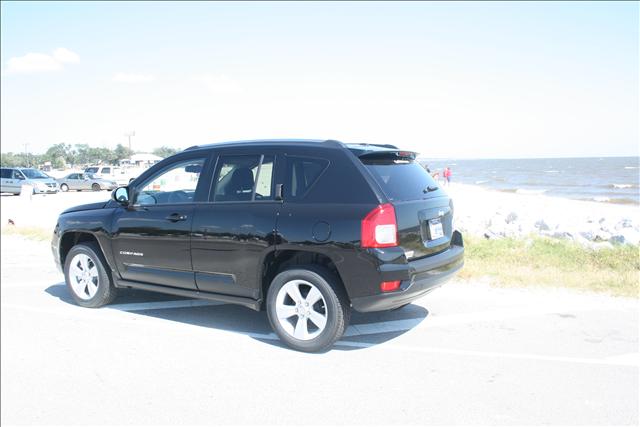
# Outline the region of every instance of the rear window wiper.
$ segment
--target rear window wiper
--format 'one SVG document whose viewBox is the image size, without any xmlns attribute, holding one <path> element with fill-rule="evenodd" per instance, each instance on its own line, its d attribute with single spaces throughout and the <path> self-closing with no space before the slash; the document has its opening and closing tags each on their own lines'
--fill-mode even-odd
<svg viewBox="0 0 640 427">
<path fill-rule="evenodd" d="M 436 186 L 427 186 L 424 190 L 423 188 L 423 193 L 427 193 L 438 190 L 438 187 Z"/>
</svg>

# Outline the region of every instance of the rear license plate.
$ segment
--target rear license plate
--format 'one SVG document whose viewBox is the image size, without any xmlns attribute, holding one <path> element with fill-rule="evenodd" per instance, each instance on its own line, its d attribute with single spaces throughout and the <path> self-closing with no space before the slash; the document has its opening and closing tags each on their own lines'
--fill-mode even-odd
<svg viewBox="0 0 640 427">
<path fill-rule="evenodd" d="M 435 240 L 440 238 L 444 236 L 443 227 L 440 217 L 435 219 L 433 219 L 429 220 L 429 230 L 430 238 L 431 240 Z"/>
</svg>

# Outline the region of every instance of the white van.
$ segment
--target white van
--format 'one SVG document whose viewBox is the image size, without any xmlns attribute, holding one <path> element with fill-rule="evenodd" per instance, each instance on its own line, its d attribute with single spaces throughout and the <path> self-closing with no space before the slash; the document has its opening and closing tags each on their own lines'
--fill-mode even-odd
<svg viewBox="0 0 640 427">
<path fill-rule="evenodd" d="M 59 190 L 58 183 L 52 178 L 39 170 L 30 168 L 1 168 L 0 173 L 0 192 L 7 193 L 20 194 L 22 186 L 27 185 L 33 187 L 33 194 L 42 193 L 57 193 Z"/>
<path fill-rule="evenodd" d="M 105 165 L 107 166 L 91 166 L 84 169 L 84 173 L 89 173 L 98 178 L 114 181 L 120 185 L 127 185 L 143 171 L 136 168 L 123 168 L 116 166 Z"/>
</svg>

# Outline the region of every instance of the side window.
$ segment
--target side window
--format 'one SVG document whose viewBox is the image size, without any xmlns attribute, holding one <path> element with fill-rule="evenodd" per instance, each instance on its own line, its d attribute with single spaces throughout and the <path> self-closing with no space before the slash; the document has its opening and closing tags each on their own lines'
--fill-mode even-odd
<svg viewBox="0 0 640 427">
<path fill-rule="evenodd" d="M 193 159 L 181 161 L 172 165 L 149 178 L 143 183 L 138 192 L 135 203 L 143 206 L 163 204 L 190 203 L 194 201 L 195 191 L 205 162 L 204 158 Z"/>
<path fill-rule="evenodd" d="M 12 172 L 12 179 L 24 179 L 24 177 L 21 172 L 17 171 L 19 170 L 14 169 Z"/>
<path fill-rule="evenodd" d="M 273 175 L 274 157 L 258 155 L 237 155 L 235 156 L 220 156 L 214 177 L 214 187 L 211 199 L 215 202 L 273 200 Z"/>
<path fill-rule="evenodd" d="M 10 179 L 11 177 L 11 169 L 2 168 L 0 177 L 4 179 Z"/>
<path fill-rule="evenodd" d="M 100 173 L 105 174 L 110 174 L 111 172 L 111 168 L 109 167 L 104 167 L 103 169 L 102 167 L 102 172 Z"/>
<path fill-rule="evenodd" d="M 73 180 L 80 179 L 80 178 L 79 174 L 71 174 L 68 179 Z"/>
<path fill-rule="evenodd" d="M 274 161 L 273 156 L 264 156 L 258 172 L 257 167 L 252 170 L 255 178 L 257 178 L 256 183 L 255 195 L 254 200 L 273 200 L 273 181 Z"/>
<path fill-rule="evenodd" d="M 298 200 L 304 197 L 318 179 L 329 163 L 326 159 L 299 157 L 287 157 L 287 174 L 285 188 L 285 198 L 293 200 Z"/>
</svg>

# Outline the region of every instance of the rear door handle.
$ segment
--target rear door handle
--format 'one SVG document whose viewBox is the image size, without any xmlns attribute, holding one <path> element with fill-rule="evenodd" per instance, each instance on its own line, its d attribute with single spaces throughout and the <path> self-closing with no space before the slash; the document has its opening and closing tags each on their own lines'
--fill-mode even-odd
<svg viewBox="0 0 640 427">
<path fill-rule="evenodd" d="M 183 221 L 187 219 L 187 215 L 175 213 L 174 213 L 164 218 L 172 222 Z"/>
</svg>

